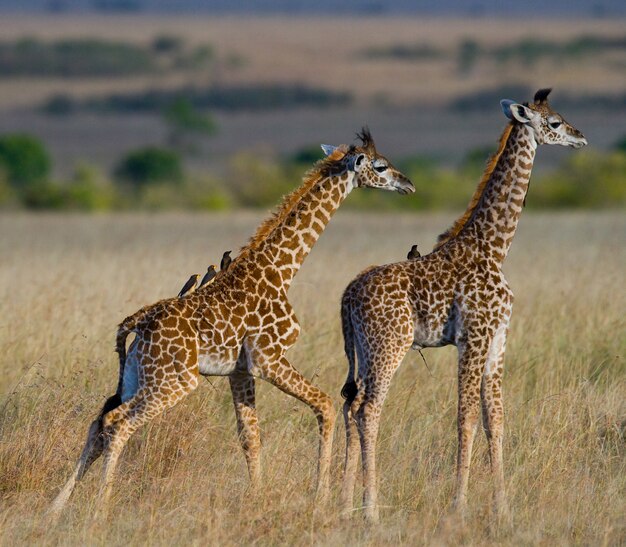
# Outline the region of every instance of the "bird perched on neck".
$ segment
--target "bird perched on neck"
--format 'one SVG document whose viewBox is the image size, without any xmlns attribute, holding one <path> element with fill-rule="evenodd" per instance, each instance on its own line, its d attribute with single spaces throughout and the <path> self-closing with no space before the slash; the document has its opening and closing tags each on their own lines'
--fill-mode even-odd
<svg viewBox="0 0 626 547">
<path fill-rule="evenodd" d="M 207 269 L 207 271 L 196 290 L 202 288 L 212 282 L 215 277 L 217 274 L 216 269 L 216 265 L 210 265 Z"/>
<path fill-rule="evenodd" d="M 417 249 L 418 245 L 414 244 L 407 255 L 407 259 L 409 260 L 413 260 L 418 258 L 422 256 L 420 253 Z"/>
<path fill-rule="evenodd" d="M 224 271 L 227 270 L 232 261 L 230 254 L 233 251 L 228 251 L 224 252 L 221 260 L 220 267 L 220 271 Z"/>
<path fill-rule="evenodd" d="M 178 298 L 185 296 L 186 294 L 194 292 L 200 276 L 199 274 L 193 274 L 187 281 L 182 288 L 178 294 Z"/>
</svg>

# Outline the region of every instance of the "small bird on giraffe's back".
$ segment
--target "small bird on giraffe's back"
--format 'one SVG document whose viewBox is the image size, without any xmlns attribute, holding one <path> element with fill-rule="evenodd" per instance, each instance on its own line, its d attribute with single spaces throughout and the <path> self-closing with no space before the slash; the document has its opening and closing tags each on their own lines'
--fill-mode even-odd
<svg viewBox="0 0 626 547">
<path fill-rule="evenodd" d="M 202 288 L 204 287 L 213 281 L 217 274 L 216 269 L 216 265 L 210 265 L 207 269 L 207 271 L 201 281 L 199 285 L 197 290 Z"/>
<path fill-rule="evenodd" d="M 407 259 L 409 260 L 413 260 L 418 258 L 422 256 L 420 253 L 417 249 L 418 245 L 414 244 L 407 255 Z"/>
<path fill-rule="evenodd" d="M 227 270 L 230 265 L 233 259 L 229 256 L 232 251 L 229 250 L 224 252 L 221 260 L 220 267 L 220 271 L 224 271 Z"/>
<path fill-rule="evenodd" d="M 54 500 L 49 511 L 51 519 L 57 520 L 77 485 L 93 462 L 103 455 L 104 471 L 97 503 L 100 517 L 105 520 L 120 454 L 132 434 L 164 411 L 179 403 L 199 386 L 199 376 L 228 376 L 236 415 L 239 440 L 244 452 L 252 489 L 261 485 L 260 453 L 261 443 L 255 400 L 255 377 L 262 378 L 289 395 L 307 404 L 317 417 L 319 435 L 316 505 L 325 506 L 330 493 L 332 446 L 336 413 L 332 399 L 296 370 L 284 354 L 297 340 L 300 328 L 287 297 L 287 289 L 335 212 L 353 189 L 366 187 L 392 191 L 406 195 L 416 191 L 411 181 L 378 152 L 369 130 L 365 128 L 359 135 L 360 145 L 325 146 L 327 156 L 303 177 L 301 185 L 284 199 L 273 214 L 264 221 L 230 266 L 230 251 L 226 252 L 221 266 L 229 276 L 217 275 L 211 287 L 174 302 L 169 299 L 147 306 L 123 320 L 117 331 L 115 346 L 119 359 L 118 387 L 90 425 L 84 447 L 71 475 Z M 238 368 L 245 354 L 245 367 L 255 371 L 255 376 Z M 188 285 L 195 288 L 198 276 L 193 276 Z M 127 347 L 127 337 L 133 333 L 135 337 Z"/>
<path fill-rule="evenodd" d="M 182 288 L 178 294 L 179 299 L 187 294 L 194 292 L 196 288 L 200 274 L 193 274 L 187 281 Z"/>
</svg>

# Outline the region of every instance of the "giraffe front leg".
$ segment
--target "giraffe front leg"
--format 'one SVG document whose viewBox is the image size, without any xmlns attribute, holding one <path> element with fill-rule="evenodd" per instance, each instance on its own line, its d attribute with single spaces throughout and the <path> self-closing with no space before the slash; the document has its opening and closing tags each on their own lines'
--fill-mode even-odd
<svg viewBox="0 0 626 547">
<path fill-rule="evenodd" d="M 480 414 L 480 397 L 481 381 L 485 363 L 486 345 L 482 339 L 466 343 L 460 351 L 458 379 L 458 441 L 456 487 L 454 506 L 455 510 L 463 517 L 467 508 L 467 491 L 473 444 Z"/>
<path fill-rule="evenodd" d="M 496 519 L 500 522 L 510 521 L 510 517 L 505 490 L 502 450 L 503 438 L 504 412 L 502 397 L 502 382 L 507 325 L 503 324 L 497 331 L 491 345 L 481 385 L 481 396 L 483 415 L 483 422 L 486 436 L 488 441 L 491 471 L 494 483 L 494 511 Z"/>
<path fill-rule="evenodd" d="M 239 439 L 245 455 L 252 488 L 257 488 L 260 481 L 260 450 L 261 446 L 257 412 L 255 404 L 255 381 L 254 377 L 244 372 L 238 371 L 229 376 L 230 386 L 236 414 Z"/>
<path fill-rule="evenodd" d="M 329 489 L 329 475 L 335 419 L 335 410 L 331 398 L 315 386 L 295 369 L 283 355 L 273 359 L 265 357 L 255 359 L 255 364 L 260 377 L 274 385 L 287 394 L 296 398 L 311 407 L 318 421 L 320 439 L 318 457 L 316 501 L 320 504 L 324 503 L 328 497 Z"/>
</svg>

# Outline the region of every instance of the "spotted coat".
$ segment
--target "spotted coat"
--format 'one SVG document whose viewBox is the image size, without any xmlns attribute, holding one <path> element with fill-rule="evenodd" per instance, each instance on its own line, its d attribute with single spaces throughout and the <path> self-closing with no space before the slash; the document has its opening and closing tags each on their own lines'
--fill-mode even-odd
<svg viewBox="0 0 626 547">
<path fill-rule="evenodd" d="M 342 325 L 349 372 L 342 393 L 347 400 L 343 407 L 347 438 L 342 500 L 344 510 L 351 511 L 360 442 L 365 483 L 364 502 L 366 518 L 378 520 L 375 460 L 376 441 L 382 407 L 394 374 L 409 349 L 455 345 L 458 350 L 458 449 L 455 505 L 462 513 L 466 505 L 468 476 L 474 435 L 481 408 L 489 444 L 492 471 L 495 481 L 495 508 L 500 516 L 507 513 L 502 466 L 502 438 L 503 416 L 502 389 L 503 359 L 513 297 L 501 268 L 510 247 L 524 203 L 537 144 L 561 144 L 577 147 L 587 144 L 582 134 L 564 121 L 546 102 L 548 90 L 540 90 L 530 106 L 503 100 L 503 109 L 511 121 L 503 133 L 498 150 L 489 163 L 467 211 L 440 239 L 433 252 L 420 258 L 367 269 L 348 285 L 342 299 Z"/>
<path fill-rule="evenodd" d="M 262 378 L 310 406 L 317 417 L 320 435 L 318 462 L 318 495 L 323 501 L 328 491 L 329 469 L 335 413 L 331 399 L 300 374 L 286 359 L 285 353 L 296 341 L 301 328 L 286 294 L 292 279 L 334 213 L 353 188 L 366 186 L 406 193 L 415 191 L 411 182 L 378 153 L 369 132 L 361 133 L 362 146 L 324 147 L 329 157 L 318 163 L 305 178 L 302 186 L 286 197 L 276 213 L 260 226 L 255 235 L 225 271 L 219 273 L 212 283 L 183 297 L 163 300 L 142 309 L 122 322 L 117 336 L 117 350 L 120 356 L 119 384 L 116 394 L 108 400 L 98 418 L 91 425 L 85 447 L 73 474 L 53 504 L 53 512 L 58 513 L 69 498 L 76 483 L 100 454 L 104 453 L 105 470 L 101 502 L 103 506 L 110 494 L 113 472 L 121 450 L 132 433 L 147 421 L 178 402 L 197 387 L 199 375 L 228 375 L 236 412 L 239 434 L 253 484 L 258 483 L 260 471 L 259 459 L 260 439 L 255 400 L 255 378 Z M 136 336 L 126 352 L 126 338 L 132 331 Z"/>
</svg>

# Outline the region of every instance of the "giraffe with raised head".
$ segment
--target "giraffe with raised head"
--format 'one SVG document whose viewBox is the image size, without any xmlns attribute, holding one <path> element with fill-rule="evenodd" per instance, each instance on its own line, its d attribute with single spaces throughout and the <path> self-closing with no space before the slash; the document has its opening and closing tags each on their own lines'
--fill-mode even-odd
<svg viewBox="0 0 626 547">
<path fill-rule="evenodd" d="M 346 427 L 346 452 L 342 497 L 344 512 L 352 509 L 360 442 L 364 479 L 364 509 L 366 518 L 375 522 L 378 518 L 375 449 L 382 407 L 394 374 L 408 350 L 454 344 L 458 350 L 458 446 L 455 507 L 461 515 L 465 512 L 472 447 L 481 409 L 488 442 L 492 476 L 495 482 L 494 507 L 497 517 L 508 516 L 502 462 L 503 414 L 502 388 L 503 360 L 513 297 L 501 269 L 515 233 L 525 200 L 537 144 L 556 144 L 578 148 L 586 144 L 585 137 L 548 106 L 549 88 L 536 92 L 533 104 L 519 104 L 510 100 L 500 101 L 509 122 L 502 134 L 497 151 L 491 159 L 465 213 L 442 235 L 431 254 L 415 259 L 367 269 L 348 285 L 342 299 L 342 326 L 349 371 L 342 393 L 346 401 L 343 408 Z M 356 357 L 358 361 L 358 372 L 355 380 Z"/>
<path fill-rule="evenodd" d="M 228 376 L 234 402 L 240 440 L 246 459 L 251 482 L 256 486 L 260 473 L 260 438 L 255 400 L 255 378 L 261 378 L 310 406 L 318 421 L 320 440 L 318 457 L 317 496 L 321 502 L 327 495 L 335 412 L 331 398 L 300 374 L 284 355 L 296 341 L 301 327 L 286 295 L 292 280 L 334 213 L 355 187 L 371 187 L 407 194 L 415 191 L 412 183 L 378 152 L 368 129 L 359 134 L 362 143 L 358 146 L 322 146 L 326 155 L 304 178 L 302 185 L 286 197 L 275 213 L 263 223 L 237 257 L 211 283 L 182 298 L 170 298 L 145 307 L 122 322 L 118 331 L 119 381 L 116 393 L 108 399 L 96 420 L 90 426 L 85 446 L 72 475 L 53 503 L 52 512 L 57 515 L 69 498 L 77 482 L 100 455 L 104 453 L 104 474 L 99 506 L 105 509 L 119 455 L 130 436 L 142 425 L 181 400 L 197 387 L 199 376 Z M 135 338 L 126 351 L 126 337 L 135 332 Z"/>
</svg>

